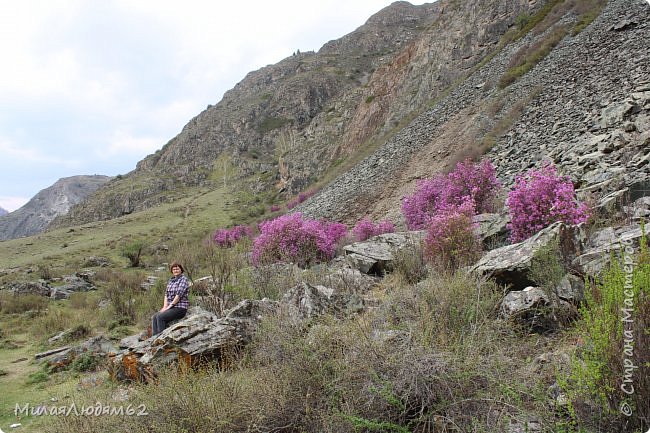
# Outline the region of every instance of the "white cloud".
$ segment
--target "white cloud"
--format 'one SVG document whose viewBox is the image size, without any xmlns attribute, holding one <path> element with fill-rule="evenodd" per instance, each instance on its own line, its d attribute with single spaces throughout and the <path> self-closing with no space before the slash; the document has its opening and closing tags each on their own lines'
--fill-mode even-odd
<svg viewBox="0 0 650 433">
<path fill-rule="evenodd" d="M 97 155 L 101 157 L 107 157 L 111 158 L 115 157 L 128 158 L 133 155 L 142 158 L 160 148 L 161 139 L 157 137 L 136 136 L 129 131 L 117 130 L 114 133 L 107 147 L 97 149 Z"/>
<path fill-rule="evenodd" d="M 14 159 L 18 160 L 21 165 L 34 164 L 54 164 L 70 166 L 75 166 L 79 164 L 78 160 L 68 158 L 64 158 L 57 156 L 49 155 L 41 149 L 35 148 L 17 146 L 9 141 L 0 139 L 0 152 L 6 160 L 10 161 Z"/>
<path fill-rule="evenodd" d="M 10 170 L 0 173 L 0 193 L 10 196 L 34 195 L 38 190 L 47 187 L 50 179 L 88 173 L 114 174 L 132 170 L 139 159 L 160 148 L 208 104 L 214 104 L 250 71 L 281 60 L 296 50 L 316 50 L 328 40 L 338 38 L 360 26 L 373 13 L 390 4 L 391 0 L 324 0 L 316 2 L 290 0 L 235 2 L 220 2 L 204 0 L 109 0 L 103 1 L 71 0 L 22 0 L 15 2 L 3 2 L 0 18 L 0 47 L 6 67 L 0 69 L 0 149 Z"/>
<path fill-rule="evenodd" d="M 29 199 L 25 197 L 1 196 L 0 197 L 0 207 L 1 207 L 10 212 L 16 210 L 21 207 L 29 201 Z"/>
</svg>

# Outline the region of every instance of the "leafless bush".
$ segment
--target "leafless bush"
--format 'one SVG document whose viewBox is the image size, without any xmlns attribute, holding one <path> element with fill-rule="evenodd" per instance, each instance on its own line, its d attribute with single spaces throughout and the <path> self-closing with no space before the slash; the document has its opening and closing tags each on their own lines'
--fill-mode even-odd
<svg viewBox="0 0 650 433">
<path fill-rule="evenodd" d="M 414 284 L 425 279 L 429 271 L 424 256 L 421 244 L 411 241 L 406 247 L 394 252 L 393 274 L 401 279 L 405 284 Z"/>
<path fill-rule="evenodd" d="M 14 314 L 23 313 L 28 311 L 32 311 L 37 314 L 39 314 L 47 307 L 49 300 L 42 296 L 34 294 L 15 294 L 7 292 L 2 292 L 0 295 L 0 311 L 5 314 Z"/>
<path fill-rule="evenodd" d="M 111 321 L 120 324 L 132 324 L 136 322 L 144 312 L 142 306 L 148 304 L 147 299 L 150 297 L 155 297 L 154 292 L 148 293 L 143 290 L 141 286 L 145 279 L 145 274 L 141 272 L 129 272 L 111 271 L 102 275 L 106 282 L 103 293 L 110 303 L 112 316 Z M 156 304 L 162 304 L 162 294 L 157 301 Z M 150 314 L 154 311 L 152 311 L 144 314 Z"/>
</svg>

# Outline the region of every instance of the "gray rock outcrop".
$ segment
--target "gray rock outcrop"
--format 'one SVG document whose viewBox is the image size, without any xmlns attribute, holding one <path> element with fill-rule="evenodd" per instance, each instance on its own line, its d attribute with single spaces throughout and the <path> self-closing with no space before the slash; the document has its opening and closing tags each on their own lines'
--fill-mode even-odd
<svg viewBox="0 0 650 433">
<path fill-rule="evenodd" d="M 526 327 L 535 332 L 543 332 L 556 330 L 565 322 L 570 318 L 575 316 L 576 311 L 568 302 L 554 298 L 555 296 L 538 287 L 527 287 L 519 291 L 512 291 L 507 294 L 501 303 L 500 314 L 503 318 L 514 321 Z"/>
<path fill-rule="evenodd" d="M 33 235 L 41 232 L 57 217 L 66 214 L 72 206 L 80 202 L 112 178 L 108 176 L 92 175 L 93 176 L 74 176 L 60 179 L 51 186 L 39 192 L 27 203 L 16 211 L 0 217 L 0 240 L 4 240 Z"/>
<path fill-rule="evenodd" d="M 570 226 L 557 222 L 537 233 L 524 241 L 492 250 L 485 254 L 476 264 L 471 267 L 469 271 L 490 277 L 500 284 L 507 286 L 512 290 L 521 290 L 534 284 L 530 276 L 531 265 L 536 253 L 542 248 L 548 246 L 552 243 L 557 242 L 563 262 L 569 264 L 582 252 L 583 246 L 582 236 L 578 227 Z"/>
<path fill-rule="evenodd" d="M 424 232 L 401 232 L 397 233 L 388 233 L 379 235 L 362 242 L 357 242 L 343 247 L 346 259 L 353 267 L 366 274 L 383 275 L 384 272 L 392 269 L 395 253 L 405 248 L 412 247 L 418 247 L 424 236 Z"/>
<path fill-rule="evenodd" d="M 607 267 L 613 254 L 620 259 L 621 253 L 627 251 L 627 256 L 637 254 L 640 241 L 642 237 L 642 229 L 640 224 L 633 224 L 621 227 L 606 227 L 592 234 L 586 242 L 584 250 L 580 255 L 573 260 L 573 267 L 579 270 L 586 275 L 597 276 Z M 646 241 L 650 239 L 646 229 Z"/>
</svg>

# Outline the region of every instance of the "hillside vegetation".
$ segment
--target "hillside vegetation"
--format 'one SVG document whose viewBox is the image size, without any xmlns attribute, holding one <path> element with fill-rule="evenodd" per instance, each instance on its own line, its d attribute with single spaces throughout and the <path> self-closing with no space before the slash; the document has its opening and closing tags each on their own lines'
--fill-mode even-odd
<svg viewBox="0 0 650 433">
<path fill-rule="evenodd" d="M 354 32 L 327 44 L 316 53 L 299 53 L 247 75 L 223 100 L 196 116 L 160 150 L 141 161 L 133 172 L 112 179 L 39 235 L 0 242 L 0 429 L 19 421 L 21 431 L 80 432 L 577 432 L 645 432 L 650 425 L 650 334 L 650 263 L 644 219 L 650 216 L 648 193 L 650 166 L 650 8 L 644 1 L 556 0 L 531 2 L 527 0 L 441 1 L 419 7 L 396 1 Z M 170 263 L 179 260 L 193 282 L 190 302 L 200 310 L 154 339 L 147 336 L 151 315 L 161 308 Z M 13 414 L 17 405 L 69 407 L 130 407 L 134 412 L 97 416 Z M 184 350 L 182 338 L 199 340 L 206 332 L 232 332 L 218 350 L 197 355 Z M 494 261 L 511 259 L 512 252 L 529 257 L 527 263 L 490 268 Z M 377 260 L 361 254 L 376 242 L 385 242 Z M 35 354 L 69 346 L 66 357 Z"/>
</svg>

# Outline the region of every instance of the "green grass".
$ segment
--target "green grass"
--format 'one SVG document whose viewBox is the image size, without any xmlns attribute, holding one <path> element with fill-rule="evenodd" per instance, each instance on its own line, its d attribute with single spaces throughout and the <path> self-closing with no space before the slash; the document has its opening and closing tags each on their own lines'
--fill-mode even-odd
<svg viewBox="0 0 650 433">
<path fill-rule="evenodd" d="M 3 431 L 10 431 L 9 425 L 15 423 L 21 423 L 20 432 L 42 432 L 41 426 L 48 421 L 47 417 L 24 417 L 19 420 L 13 415 L 17 403 L 22 407 L 27 403 L 34 406 L 41 404 L 64 404 L 65 396 L 74 394 L 78 378 L 61 376 L 55 379 L 50 379 L 46 382 L 40 381 L 29 384 L 30 376 L 42 375 L 42 367 L 33 360 L 33 355 L 39 351 L 40 347 L 31 342 L 32 337 L 28 334 L 21 333 L 12 335 L 11 340 L 19 346 L 14 349 L 0 349 L 0 369 L 8 374 L 0 376 L 0 426 Z M 58 402 L 52 402 L 51 398 L 56 398 Z M 27 360 L 18 361 L 23 358 Z"/>
<path fill-rule="evenodd" d="M 171 203 L 165 203 L 159 206 L 112 220 L 95 222 L 67 228 L 61 228 L 30 237 L 0 242 L 0 262 L 4 269 L 43 265 L 53 268 L 77 270 L 88 256 L 104 256 L 110 259 L 113 263 L 126 265 L 129 261 L 121 256 L 120 245 L 125 242 L 140 240 L 149 245 L 160 244 L 176 239 L 191 237 L 202 237 L 218 227 L 224 226 L 230 223 L 229 208 L 228 203 L 231 199 L 224 187 L 214 190 L 186 190 L 187 195 Z M 6 281 L 15 279 L 11 273 L 2 278 Z"/>
</svg>

